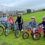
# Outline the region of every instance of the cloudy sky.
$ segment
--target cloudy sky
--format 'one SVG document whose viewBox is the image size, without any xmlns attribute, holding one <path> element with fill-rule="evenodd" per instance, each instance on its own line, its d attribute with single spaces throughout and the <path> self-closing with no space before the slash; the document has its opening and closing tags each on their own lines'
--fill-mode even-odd
<svg viewBox="0 0 45 45">
<path fill-rule="evenodd" d="M 29 9 L 27 8 L 36 9 L 40 8 L 38 9 L 45 8 L 45 0 L 0 0 L 0 8 L 3 9 L 1 10 L 10 8 L 13 9 Z"/>
</svg>

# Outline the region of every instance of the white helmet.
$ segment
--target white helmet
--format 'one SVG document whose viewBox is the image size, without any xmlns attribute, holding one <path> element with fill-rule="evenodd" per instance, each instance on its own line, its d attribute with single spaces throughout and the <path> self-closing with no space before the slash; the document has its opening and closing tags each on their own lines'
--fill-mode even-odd
<svg viewBox="0 0 45 45">
<path fill-rule="evenodd" d="M 43 19 L 45 19 L 45 16 L 43 16 Z"/>
<path fill-rule="evenodd" d="M 31 16 L 31 19 L 35 19 L 34 15 L 32 18 Z"/>
</svg>

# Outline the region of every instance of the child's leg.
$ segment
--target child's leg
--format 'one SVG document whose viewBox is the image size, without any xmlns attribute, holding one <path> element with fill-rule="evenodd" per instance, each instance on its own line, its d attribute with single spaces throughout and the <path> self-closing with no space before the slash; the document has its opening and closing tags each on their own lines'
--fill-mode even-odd
<svg viewBox="0 0 45 45">
<path fill-rule="evenodd" d="M 21 31 L 20 27 L 20 24 L 18 24 L 19 31 L 20 29 Z"/>
<path fill-rule="evenodd" d="M 44 38 L 45 36 L 45 29 L 44 31 Z"/>
<path fill-rule="evenodd" d="M 33 28 L 33 33 L 35 33 L 36 29 L 37 28 Z"/>
<path fill-rule="evenodd" d="M 44 36 L 45 38 L 45 28 L 43 28 Z"/>
</svg>

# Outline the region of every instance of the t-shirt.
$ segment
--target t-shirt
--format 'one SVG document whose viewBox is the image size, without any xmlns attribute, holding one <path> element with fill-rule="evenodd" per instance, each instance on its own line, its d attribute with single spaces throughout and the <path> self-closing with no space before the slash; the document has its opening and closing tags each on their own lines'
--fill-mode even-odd
<svg viewBox="0 0 45 45">
<path fill-rule="evenodd" d="M 43 20 L 43 22 L 38 25 L 43 25 L 45 28 L 45 22 Z"/>
<path fill-rule="evenodd" d="M 19 24 L 23 24 L 23 19 L 21 17 L 17 17 L 16 23 L 17 21 L 18 23 Z"/>
<path fill-rule="evenodd" d="M 31 22 L 29 23 L 30 27 L 31 28 L 37 28 L 38 24 L 35 22 Z"/>
<path fill-rule="evenodd" d="M 7 22 L 7 17 L 2 17 L 1 20 L 3 22 Z"/>
<path fill-rule="evenodd" d="M 13 17 L 9 17 L 8 20 L 9 23 L 12 24 L 14 23 L 14 21 Z"/>
</svg>

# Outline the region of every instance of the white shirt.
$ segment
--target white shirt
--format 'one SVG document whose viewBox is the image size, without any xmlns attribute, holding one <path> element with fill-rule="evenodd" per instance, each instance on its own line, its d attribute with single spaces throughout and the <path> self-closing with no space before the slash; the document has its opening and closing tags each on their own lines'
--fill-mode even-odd
<svg viewBox="0 0 45 45">
<path fill-rule="evenodd" d="M 6 22 L 7 22 L 7 17 L 3 17 L 2 16 L 1 21 Z"/>
</svg>

